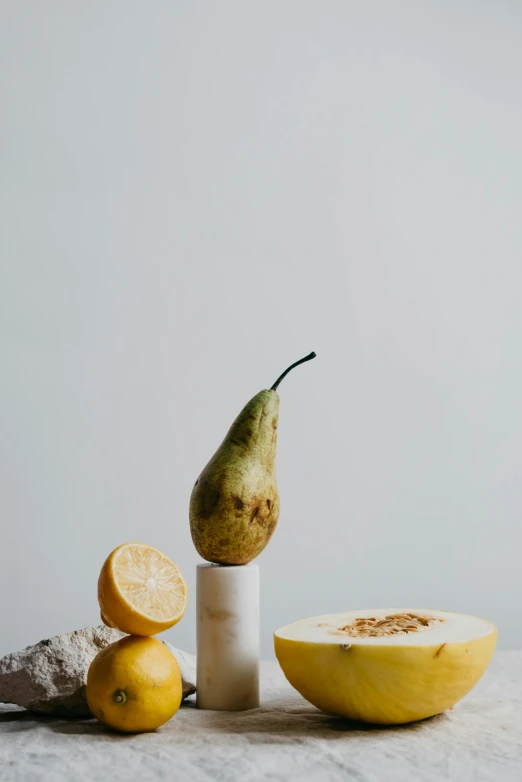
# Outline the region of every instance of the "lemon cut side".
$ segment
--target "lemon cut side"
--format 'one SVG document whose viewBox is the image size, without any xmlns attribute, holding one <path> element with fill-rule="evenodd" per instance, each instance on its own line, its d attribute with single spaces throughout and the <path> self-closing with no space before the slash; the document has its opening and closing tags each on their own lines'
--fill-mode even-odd
<svg viewBox="0 0 522 782">
<path fill-rule="evenodd" d="M 98 583 L 98 597 L 102 620 L 106 625 L 116 628 L 125 633 L 142 636 L 152 636 L 173 626 L 183 617 L 187 603 L 187 586 L 179 568 L 166 555 L 154 548 L 140 543 L 126 543 L 117 548 L 109 555 L 102 568 Z"/>
</svg>

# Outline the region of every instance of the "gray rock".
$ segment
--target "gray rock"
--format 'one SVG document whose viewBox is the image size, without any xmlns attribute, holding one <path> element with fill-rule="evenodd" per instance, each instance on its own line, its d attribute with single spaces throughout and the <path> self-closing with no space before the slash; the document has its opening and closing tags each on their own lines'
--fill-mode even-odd
<svg viewBox="0 0 522 782">
<path fill-rule="evenodd" d="M 124 636 L 119 631 L 101 625 L 86 628 L 54 637 L 8 655 L 0 660 L 0 703 L 12 703 L 33 711 L 49 715 L 73 718 L 87 718 L 91 716 L 86 700 L 86 676 L 90 663 L 100 650 Z M 178 660 L 183 680 L 183 699 L 195 692 L 196 661 L 194 656 L 173 647 L 168 642 L 163 642 Z"/>
</svg>

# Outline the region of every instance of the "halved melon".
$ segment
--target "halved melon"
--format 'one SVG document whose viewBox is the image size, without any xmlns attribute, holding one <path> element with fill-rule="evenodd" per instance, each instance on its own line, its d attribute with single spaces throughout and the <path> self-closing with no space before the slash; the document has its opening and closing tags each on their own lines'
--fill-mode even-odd
<svg viewBox="0 0 522 782">
<path fill-rule="evenodd" d="M 427 718 L 450 708 L 469 692 L 485 672 L 495 649 L 497 631 L 495 625 L 486 620 L 469 615 L 421 609 L 378 609 L 325 615 L 299 621 L 277 630 L 274 635 L 276 656 L 288 681 L 305 698 L 320 709 L 332 714 L 356 720 L 379 724 L 400 724 Z"/>
</svg>

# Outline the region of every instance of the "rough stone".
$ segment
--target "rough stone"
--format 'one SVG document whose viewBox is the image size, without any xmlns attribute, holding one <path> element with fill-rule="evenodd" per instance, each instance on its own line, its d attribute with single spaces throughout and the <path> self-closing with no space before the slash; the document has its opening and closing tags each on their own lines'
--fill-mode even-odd
<svg viewBox="0 0 522 782">
<path fill-rule="evenodd" d="M 48 639 L 6 656 L 0 660 L 0 702 L 14 704 L 39 713 L 70 718 L 87 718 L 91 716 L 86 700 L 86 676 L 91 661 L 101 649 L 123 637 L 119 631 L 100 625 L 74 631 Z M 195 692 L 196 662 L 194 656 L 173 647 L 168 642 L 163 642 L 178 660 L 183 680 L 183 699 Z"/>
</svg>

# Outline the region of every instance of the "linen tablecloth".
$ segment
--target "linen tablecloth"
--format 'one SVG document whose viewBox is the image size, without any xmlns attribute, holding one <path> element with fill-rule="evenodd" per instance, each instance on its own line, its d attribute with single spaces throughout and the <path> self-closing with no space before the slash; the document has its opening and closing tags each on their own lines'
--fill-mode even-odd
<svg viewBox="0 0 522 782">
<path fill-rule="evenodd" d="M 155 733 L 124 737 L 110 732 L 94 720 L 69 721 L 42 717 L 10 706 L 0 706 L 0 779 L 4 782 L 148 782 L 168 781 L 207 782 L 306 780 L 310 782 L 508 782 L 522 782 L 522 652 L 497 652 L 486 674 L 475 690 L 451 711 L 420 723 L 391 728 L 365 726 L 326 716 L 305 701 L 287 684 L 276 662 L 262 663 L 262 708 L 240 713 L 200 711 L 188 700 L 172 720 Z"/>
</svg>

